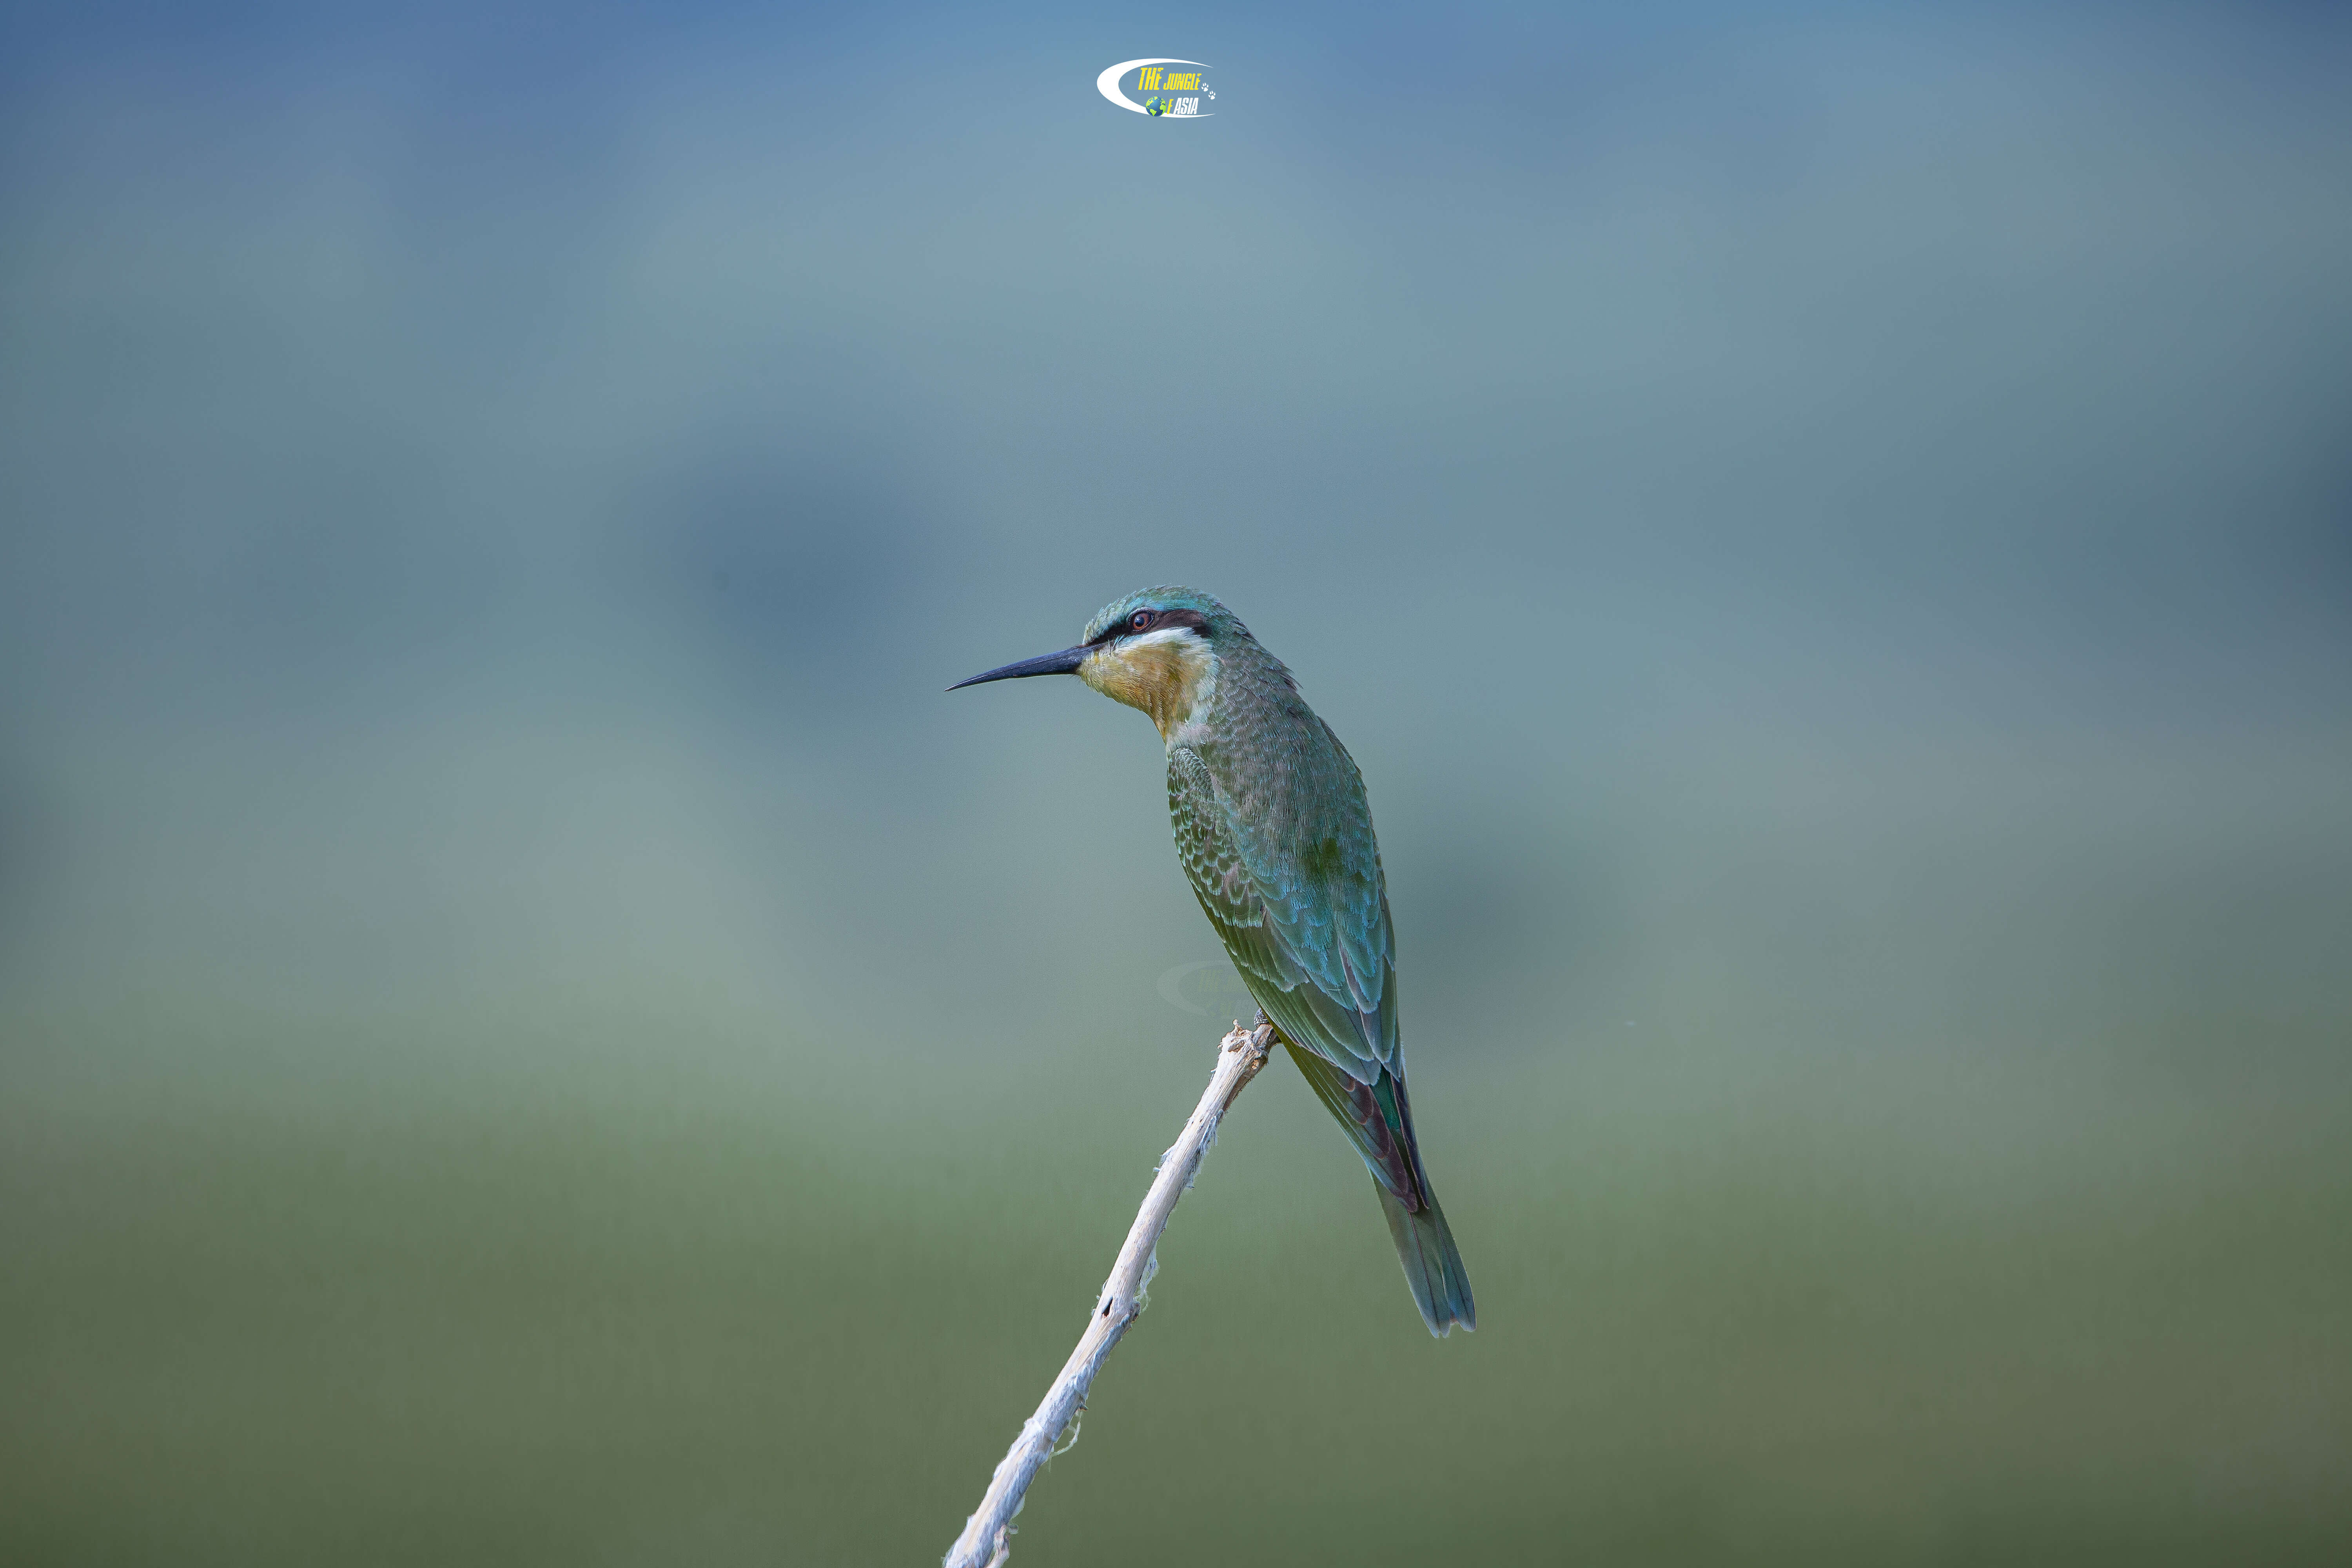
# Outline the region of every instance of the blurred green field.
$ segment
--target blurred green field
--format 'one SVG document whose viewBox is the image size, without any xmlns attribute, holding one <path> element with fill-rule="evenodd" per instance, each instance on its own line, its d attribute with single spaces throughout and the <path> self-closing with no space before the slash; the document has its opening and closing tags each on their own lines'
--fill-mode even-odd
<svg viewBox="0 0 2352 1568">
<path fill-rule="evenodd" d="M 1361 1175 L 1286 1065 L 1248 1092 L 1168 1237 L 1150 1307 L 1100 1381 L 1079 1441 L 1041 1480 L 1022 1521 L 1021 1563 L 2339 1563 L 2352 1542 L 2351 1083 L 2329 1057 L 2289 1049 L 2232 1087 L 2101 1068 L 2097 1054 L 1938 1067 L 1933 1058 L 1744 1053 L 1726 1040 L 1601 1038 L 1538 1060 L 1427 1071 L 1422 1118 L 1480 1291 L 1482 1331 L 1432 1342 L 1412 1314 Z M 942 1550 L 1066 1348 L 1209 1052 L 1114 1046 L 1014 1074 L 940 1069 L 907 1087 L 780 1046 L 772 1071 L 749 1073 L 715 1045 L 583 1037 L 591 1089 L 564 1071 L 366 1069 L 393 1032 L 342 1031 L 338 1069 L 304 1068 L 322 1042 L 221 1016 L 206 1028 L 208 1076 L 173 1075 L 163 1023 L 136 1078 L 61 1068 L 11 1087 L 0 1129 L 0 1500 L 12 1563 L 835 1563 L 928 1561 Z M 46 1045 L 130 1026 L 121 1019 L 47 1023 Z M 494 1045 L 434 1031 L 434 1053 Z M 1090 1075 L 1129 1080 L 1106 1102 Z"/>
</svg>

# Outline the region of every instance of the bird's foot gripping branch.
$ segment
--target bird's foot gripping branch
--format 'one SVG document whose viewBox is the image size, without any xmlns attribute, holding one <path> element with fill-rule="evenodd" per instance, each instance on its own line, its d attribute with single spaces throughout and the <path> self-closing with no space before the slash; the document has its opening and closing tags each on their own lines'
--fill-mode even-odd
<svg viewBox="0 0 2352 1568">
<path fill-rule="evenodd" d="M 1211 1080 L 1175 1144 L 1164 1155 L 1076 1347 L 998 1467 L 983 1498 L 944 1560 L 946 1568 L 994 1568 L 1007 1561 L 1013 1520 L 1038 1469 L 1053 1454 L 1057 1438 L 1075 1424 L 1097 1369 L 1139 1311 L 1142 1291 L 1152 1270 L 1158 1241 L 1183 1192 L 1188 1191 L 1224 1113 L 1264 1065 L 1277 1032 L 1262 1013 L 1254 1027 L 1238 1025 L 1223 1039 Z"/>
</svg>

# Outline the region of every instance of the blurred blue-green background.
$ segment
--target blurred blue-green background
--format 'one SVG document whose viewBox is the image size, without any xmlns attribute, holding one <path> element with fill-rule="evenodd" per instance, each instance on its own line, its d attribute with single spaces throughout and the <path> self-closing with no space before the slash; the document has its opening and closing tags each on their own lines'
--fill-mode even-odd
<svg viewBox="0 0 2352 1568">
<path fill-rule="evenodd" d="M 1412 1310 L 1360 1167 L 1285 1062 L 1245 1097 L 1167 1240 L 1153 1300 L 1023 1518 L 1020 1563 L 2343 1562 L 2352 1550 L 2352 27 L 2335 7 L 2247 5 L 1191 10 L 1145 6 L 810 13 L 775 6 L 26 6 L 0 22 L 0 1559 L 18 1564 L 881 1563 L 935 1559 L 1078 1331 L 1136 1199 L 1241 1002 L 1169 847 L 1157 738 L 1072 681 L 942 694 L 950 680 L 1066 643 L 1104 600 L 1153 582 L 1210 588 L 1290 663 L 1370 779 L 1395 904 L 1419 1120 L 1480 1296 L 1481 1332 L 1433 1343 Z M 1112 110 L 1094 73 L 1154 53 L 1209 61 L 1218 118 L 1181 127 Z"/>
</svg>

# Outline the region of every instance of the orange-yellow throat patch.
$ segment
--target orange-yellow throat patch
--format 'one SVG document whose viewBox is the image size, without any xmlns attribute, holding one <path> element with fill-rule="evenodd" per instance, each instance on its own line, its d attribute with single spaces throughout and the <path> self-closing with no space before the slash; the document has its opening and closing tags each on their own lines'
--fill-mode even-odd
<svg viewBox="0 0 2352 1568">
<path fill-rule="evenodd" d="M 1078 668 L 1078 676 L 1097 691 L 1150 714 L 1165 741 L 1179 727 L 1205 712 L 1215 686 L 1215 660 L 1198 637 L 1187 630 L 1172 628 L 1119 640 L 1097 650 Z"/>
</svg>

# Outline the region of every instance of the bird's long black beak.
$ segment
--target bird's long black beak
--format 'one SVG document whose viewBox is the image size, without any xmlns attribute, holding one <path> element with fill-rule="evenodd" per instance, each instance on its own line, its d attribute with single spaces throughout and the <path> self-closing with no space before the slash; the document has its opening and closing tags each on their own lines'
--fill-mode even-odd
<svg viewBox="0 0 2352 1568">
<path fill-rule="evenodd" d="M 972 685 L 1003 679 L 1047 675 L 1075 673 L 1094 649 L 1082 646 L 1007 665 L 969 679 L 947 689 L 951 690 Z"/>
</svg>

